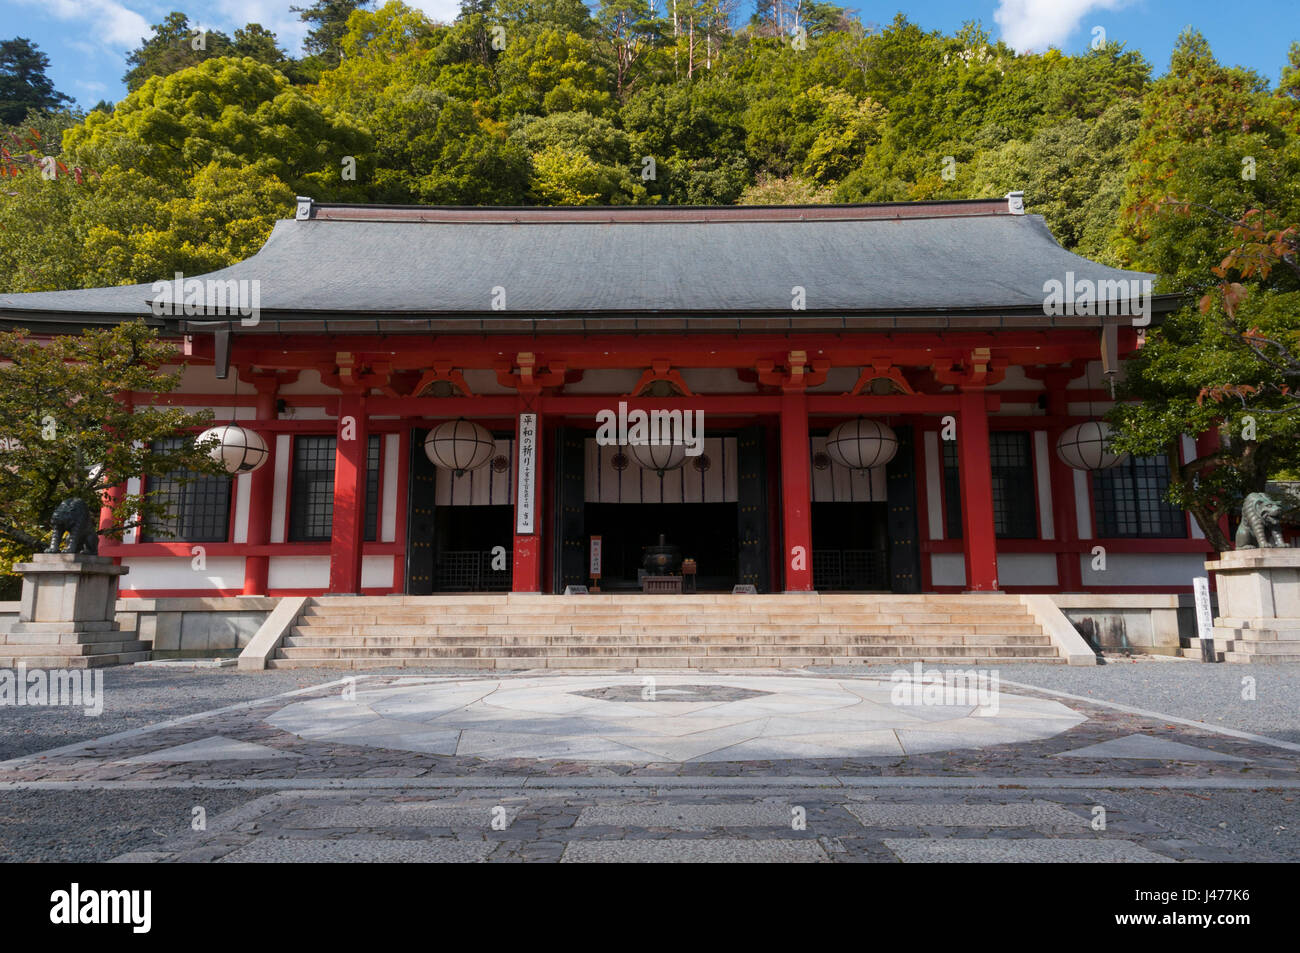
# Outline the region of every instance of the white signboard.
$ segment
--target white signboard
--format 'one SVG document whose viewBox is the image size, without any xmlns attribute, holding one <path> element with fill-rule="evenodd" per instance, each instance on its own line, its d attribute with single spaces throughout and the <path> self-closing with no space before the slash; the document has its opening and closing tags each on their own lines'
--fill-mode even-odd
<svg viewBox="0 0 1300 953">
<path fill-rule="evenodd" d="M 1197 618 L 1198 636 L 1201 641 L 1202 653 L 1206 660 L 1213 660 L 1214 656 L 1213 643 L 1213 618 L 1210 599 L 1208 577 L 1195 577 L 1193 581 Z"/>
<path fill-rule="evenodd" d="M 517 498 L 516 503 L 516 535 L 531 535 L 535 533 L 535 479 L 537 456 L 537 415 L 533 413 L 525 413 L 519 415 L 518 442 Z"/>
<path fill-rule="evenodd" d="M 589 558 L 590 566 L 589 576 L 598 580 L 601 577 L 602 571 L 601 558 L 602 560 L 602 536 L 595 535 L 590 538 L 590 554 Z"/>
</svg>

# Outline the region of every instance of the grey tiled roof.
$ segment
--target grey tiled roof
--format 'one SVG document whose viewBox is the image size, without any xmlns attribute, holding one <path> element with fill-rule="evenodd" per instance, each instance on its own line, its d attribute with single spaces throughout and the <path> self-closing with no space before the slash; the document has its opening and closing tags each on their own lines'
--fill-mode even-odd
<svg viewBox="0 0 1300 953">
<path fill-rule="evenodd" d="M 1043 285 L 1048 279 L 1141 279 L 1155 276 L 1103 267 L 1058 246 L 1041 216 L 1008 214 L 993 203 L 935 203 L 929 206 L 866 206 L 813 209 L 752 209 L 694 215 L 684 209 L 596 210 L 398 210 L 316 206 L 309 221 L 278 221 L 263 248 L 251 258 L 200 278 L 257 280 L 263 314 L 300 319 L 338 315 L 533 317 L 551 315 L 791 315 L 792 288 L 805 288 L 807 314 L 866 315 L 1017 310 L 1042 317 Z M 149 314 L 150 285 L 0 296 L 0 323 L 14 324 L 41 315 L 95 319 Z M 492 309 L 494 288 L 504 288 L 505 311 Z"/>
</svg>

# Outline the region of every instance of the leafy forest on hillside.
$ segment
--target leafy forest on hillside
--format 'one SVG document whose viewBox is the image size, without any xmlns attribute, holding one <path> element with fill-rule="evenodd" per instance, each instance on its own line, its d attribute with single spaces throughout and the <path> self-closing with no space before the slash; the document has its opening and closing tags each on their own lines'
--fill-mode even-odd
<svg viewBox="0 0 1300 953">
<path fill-rule="evenodd" d="M 1158 291 L 1186 295 L 1188 306 L 1151 335 L 1127 377 L 1129 404 L 1115 412 L 1131 451 L 1152 452 L 1178 435 L 1220 428 L 1227 449 L 1211 464 L 1184 471 L 1174 496 L 1210 520 L 1270 475 L 1299 467 L 1300 239 L 1300 43 L 1272 78 L 1218 62 L 1204 37 L 1189 27 L 1160 69 L 1120 43 L 1100 43 L 1082 55 L 1017 53 L 972 22 L 954 35 L 924 31 L 900 15 L 886 26 L 866 25 L 830 4 L 762 0 L 742 11 L 735 0 L 625 0 L 465 0 L 454 23 L 440 24 L 395 0 L 378 7 L 355 0 L 321 0 L 298 12 L 312 26 L 301 57 L 292 57 L 257 23 L 226 34 L 196 35 L 185 13 L 171 13 L 128 58 L 127 97 L 84 113 L 67 110 L 53 88 L 0 89 L 5 149 L 0 164 L 0 293 L 140 282 L 216 269 L 253 254 L 300 194 L 324 201 L 490 205 L 851 203 L 992 197 L 1023 189 L 1029 213 L 1043 215 L 1062 245 L 1099 262 L 1158 273 Z M 1244 440 L 1242 416 L 1258 418 L 1259 436 Z"/>
</svg>

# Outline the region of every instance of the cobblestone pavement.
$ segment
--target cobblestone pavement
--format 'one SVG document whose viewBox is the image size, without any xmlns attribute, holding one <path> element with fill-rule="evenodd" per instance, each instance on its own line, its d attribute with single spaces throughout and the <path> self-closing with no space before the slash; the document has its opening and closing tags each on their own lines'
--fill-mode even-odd
<svg viewBox="0 0 1300 953">
<path fill-rule="evenodd" d="M 345 718 L 337 736 L 272 725 L 289 706 L 344 701 L 350 687 L 361 700 L 450 694 L 483 676 L 407 676 L 383 674 L 299 688 L 292 696 L 265 697 L 0 763 L 0 860 L 111 859 L 146 861 L 366 860 L 529 861 L 747 861 L 886 862 L 1033 860 L 1049 862 L 1300 860 L 1300 744 L 1018 686 L 1013 693 L 1043 711 L 1049 702 L 1069 709 L 1064 730 L 1027 740 L 957 739 L 949 750 L 833 756 L 779 749 L 735 760 L 657 760 L 654 754 L 610 760 L 530 756 L 518 736 L 537 726 L 536 713 L 518 712 L 509 746 L 417 751 L 387 746 L 373 736 L 358 744 Z M 759 705 L 789 688 L 793 673 L 747 673 L 742 680 L 694 672 L 671 705 Z M 640 704 L 601 673 L 567 691 L 580 704 Z M 853 677 L 803 675 L 813 696 Z M 94 843 L 79 853 L 51 849 L 60 837 Z"/>
</svg>

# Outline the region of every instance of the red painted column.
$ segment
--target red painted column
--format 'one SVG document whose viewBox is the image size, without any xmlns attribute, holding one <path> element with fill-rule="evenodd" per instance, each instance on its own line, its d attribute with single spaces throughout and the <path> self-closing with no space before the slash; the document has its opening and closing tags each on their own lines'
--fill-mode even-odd
<svg viewBox="0 0 1300 953">
<path fill-rule="evenodd" d="M 1063 431 L 1067 429 L 1069 412 L 1066 385 L 1071 378 L 1069 373 L 1047 374 L 1044 381 L 1047 391 L 1047 412 L 1054 421 L 1048 430 L 1049 472 L 1056 539 L 1060 544 L 1057 555 L 1057 577 L 1059 589 L 1064 592 L 1077 592 L 1083 589 L 1080 555 L 1072 544 L 1078 541 L 1078 517 L 1075 493 L 1074 471 L 1060 459 L 1056 452 L 1057 443 Z"/>
<path fill-rule="evenodd" d="M 993 490 L 989 449 L 990 445 L 985 394 L 981 388 L 962 391 L 959 405 L 958 436 L 958 453 L 960 484 L 962 498 L 963 540 L 965 554 L 967 589 L 973 591 L 989 591 L 998 589 L 996 541 L 993 516 Z"/>
<path fill-rule="evenodd" d="M 515 460 L 517 485 L 521 477 L 524 447 L 522 441 L 519 413 L 536 413 L 533 441 L 532 494 L 533 532 L 522 534 L 518 532 L 519 506 L 525 502 L 517 490 L 514 514 L 515 524 L 512 561 L 512 592 L 541 593 L 542 569 L 542 528 L 543 524 L 542 501 L 542 459 L 541 448 L 543 419 L 540 410 L 540 399 L 533 399 L 528 407 L 520 400 L 516 417 L 516 429 Z"/>
<path fill-rule="evenodd" d="M 329 592 L 336 594 L 359 594 L 361 590 L 361 571 L 364 530 L 364 500 L 367 433 L 364 396 L 356 393 L 346 393 L 339 399 L 339 409 L 334 484 Z"/>
<path fill-rule="evenodd" d="M 276 420 L 276 383 L 258 381 L 255 420 L 250 426 L 266 441 L 269 453 L 265 463 L 250 476 L 249 510 L 247 532 L 247 543 L 250 548 L 267 545 L 269 541 L 274 484 L 276 435 L 260 428 L 263 423 Z M 265 595 L 268 589 L 269 557 L 261 554 L 245 556 L 243 595 Z"/>
<path fill-rule="evenodd" d="M 807 396 L 801 389 L 784 392 L 782 399 L 780 428 L 782 517 L 783 521 L 783 556 L 785 587 L 786 592 L 813 591 L 811 529 L 811 468 L 807 402 Z"/>
</svg>

